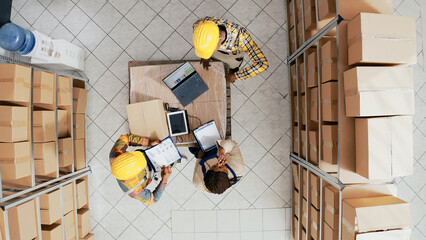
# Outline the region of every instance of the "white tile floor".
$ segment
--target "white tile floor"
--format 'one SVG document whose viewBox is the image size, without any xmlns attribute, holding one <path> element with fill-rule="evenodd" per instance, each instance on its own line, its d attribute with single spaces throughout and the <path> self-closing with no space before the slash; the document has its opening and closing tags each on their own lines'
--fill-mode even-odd
<svg viewBox="0 0 426 240">
<path fill-rule="evenodd" d="M 88 157 L 93 173 L 90 177 L 90 201 L 92 217 L 92 227 L 97 239 L 171 239 L 173 225 L 170 217 L 177 210 L 194 214 L 193 210 L 210 210 L 239 209 L 240 216 L 254 214 L 243 209 L 261 209 L 290 207 L 290 176 L 289 161 L 290 131 L 287 67 L 283 62 L 287 56 L 287 32 L 284 0 L 108 0 L 13 0 L 12 21 L 25 28 L 36 29 L 55 38 L 63 38 L 86 49 L 86 74 L 90 80 L 87 113 L 87 135 Z M 124 105 L 128 103 L 128 78 L 127 61 L 132 60 L 196 59 L 192 45 L 192 24 L 196 19 L 207 15 L 223 17 L 246 26 L 261 49 L 269 60 L 270 68 L 259 76 L 232 85 L 232 136 L 240 144 L 247 167 L 245 176 L 238 185 L 220 196 L 203 194 L 195 190 L 191 183 L 194 159 L 189 159 L 175 168 L 165 194 L 157 205 L 148 207 L 125 196 L 111 177 L 108 160 L 108 152 L 119 135 L 128 131 Z M 426 84 L 426 74 L 423 69 L 422 45 L 418 44 L 419 64 L 414 65 L 416 114 L 414 118 L 415 175 L 398 180 L 400 198 L 412 203 L 415 226 L 412 239 L 426 239 Z M 422 40 L 419 2 L 425 0 L 394 0 L 395 14 L 416 17 L 418 41 Z M 241 231 L 240 239 L 276 239 L 274 233 L 260 232 L 268 229 L 259 229 L 258 233 Z M 238 239 L 237 235 L 223 233 L 218 225 L 218 235 L 213 234 L 214 239 Z M 210 239 L 211 235 L 204 233 L 195 233 L 193 238 Z M 233 213 L 226 211 L 216 211 L 217 216 Z M 182 235 L 180 239 L 190 239 Z M 188 156 L 189 152 L 182 150 Z"/>
</svg>

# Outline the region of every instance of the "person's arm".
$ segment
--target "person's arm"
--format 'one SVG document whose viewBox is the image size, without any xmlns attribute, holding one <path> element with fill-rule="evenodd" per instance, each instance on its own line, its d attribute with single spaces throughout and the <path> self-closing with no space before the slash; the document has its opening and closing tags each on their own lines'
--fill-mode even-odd
<svg viewBox="0 0 426 240">
<path fill-rule="evenodd" d="M 125 135 L 121 135 L 114 145 L 110 152 L 110 164 L 112 163 L 113 159 L 114 159 L 125 152 L 129 146 L 152 146 L 158 144 L 158 140 L 154 141 L 151 141 L 147 138 L 131 134 L 127 134 Z"/>
<path fill-rule="evenodd" d="M 217 146 L 219 150 L 220 150 L 222 147 L 224 151 L 223 154 L 227 154 L 233 157 L 242 157 L 241 154 L 241 152 L 238 145 L 234 140 L 230 139 L 225 139 L 227 140 L 221 140 L 217 141 Z"/>
<path fill-rule="evenodd" d="M 251 77 L 253 77 L 260 73 L 264 71 L 268 68 L 268 62 L 262 51 L 261 51 L 257 45 L 253 40 L 247 30 L 243 29 L 241 34 L 243 34 L 244 38 L 242 45 L 244 51 L 246 52 L 250 59 L 253 63 L 252 65 L 246 68 L 242 69 L 235 73 L 235 75 L 238 80 L 242 80 L 247 79 Z"/>
<path fill-rule="evenodd" d="M 149 189 L 144 189 L 138 196 L 143 199 L 152 204 L 153 204 L 159 201 L 167 185 L 168 179 L 171 174 L 171 167 L 163 167 L 162 170 L 161 174 L 162 178 L 161 182 L 158 185 L 155 190 L 151 192 Z"/>
</svg>

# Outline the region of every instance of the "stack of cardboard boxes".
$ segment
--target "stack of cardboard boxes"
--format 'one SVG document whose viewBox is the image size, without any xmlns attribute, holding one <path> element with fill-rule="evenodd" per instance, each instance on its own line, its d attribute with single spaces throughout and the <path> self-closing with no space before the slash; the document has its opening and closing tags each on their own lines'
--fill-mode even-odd
<svg viewBox="0 0 426 240">
<path fill-rule="evenodd" d="M 62 190 L 58 189 L 54 191 L 40 196 L 40 208 L 42 236 L 43 239 L 53 240 L 62 238 L 62 221 L 61 198 L 61 191 Z"/>
<path fill-rule="evenodd" d="M 88 91 L 84 87 L 84 83 L 78 80 L 74 80 L 73 95 L 73 126 L 74 148 L 74 164 L 75 170 L 79 170 L 86 167 L 86 159 L 85 136 L 85 114 L 87 98 Z"/>
<path fill-rule="evenodd" d="M 90 224 L 90 212 L 88 202 L 88 177 L 83 178 L 76 181 L 77 195 L 77 207 L 78 227 L 79 239 L 82 239 L 87 240 L 91 239 L 93 240 L 94 234 L 89 233 L 91 229 Z"/>
</svg>

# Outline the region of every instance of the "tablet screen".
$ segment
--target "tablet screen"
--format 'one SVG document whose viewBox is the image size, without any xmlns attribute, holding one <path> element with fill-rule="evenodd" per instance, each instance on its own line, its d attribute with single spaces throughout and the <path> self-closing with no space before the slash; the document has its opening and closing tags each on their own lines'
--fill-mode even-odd
<svg viewBox="0 0 426 240">
<path fill-rule="evenodd" d="M 176 112 L 168 113 L 167 117 L 168 115 L 169 128 L 171 136 L 176 136 L 190 133 L 187 127 L 187 121 L 185 111 L 178 111 L 180 112 Z"/>
</svg>

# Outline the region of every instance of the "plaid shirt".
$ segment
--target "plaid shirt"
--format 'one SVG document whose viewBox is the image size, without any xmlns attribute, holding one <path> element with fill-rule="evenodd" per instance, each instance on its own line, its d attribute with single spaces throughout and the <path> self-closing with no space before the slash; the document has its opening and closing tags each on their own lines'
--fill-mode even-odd
<svg viewBox="0 0 426 240">
<path fill-rule="evenodd" d="M 139 200 L 148 204 L 153 204 L 148 202 L 151 195 L 150 191 L 148 196 L 148 194 L 143 192 L 145 188 L 151 181 L 151 179 L 147 177 L 147 167 L 142 172 L 138 174 L 136 178 L 134 178 L 127 180 L 117 180 L 119 184 L 121 189 L 125 192 L 127 192 L 139 183 L 141 180 L 146 180 L 132 192 L 128 194 L 131 197 Z M 122 154 L 126 152 L 126 149 L 130 146 L 148 146 L 150 140 L 136 135 L 128 134 L 126 135 L 121 135 L 114 145 L 110 152 L 110 165 L 114 160 L 115 158 Z"/>
<path fill-rule="evenodd" d="M 227 37 L 224 43 L 218 48 L 222 51 L 229 52 L 235 55 L 241 52 L 246 52 L 253 64 L 246 68 L 242 69 L 235 73 L 238 80 L 247 79 L 256 75 L 264 71 L 268 68 L 268 62 L 266 58 L 263 53 L 252 39 L 248 31 L 243 27 L 233 22 L 219 18 L 213 17 L 205 17 L 196 21 L 193 26 L 194 29 L 201 22 L 208 21 L 212 21 L 219 25 L 225 26 L 227 30 Z"/>
</svg>

